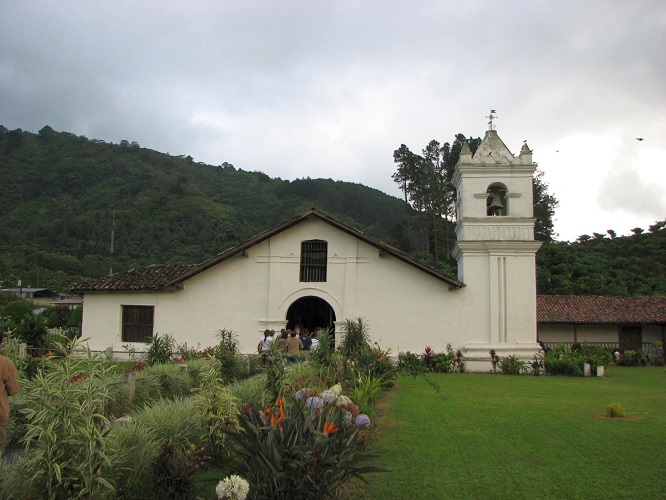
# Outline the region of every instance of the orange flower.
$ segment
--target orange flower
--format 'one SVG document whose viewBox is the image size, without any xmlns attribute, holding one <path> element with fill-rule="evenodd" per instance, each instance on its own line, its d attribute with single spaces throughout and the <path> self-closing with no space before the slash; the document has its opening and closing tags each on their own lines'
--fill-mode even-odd
<svg viewBox="0 0 666 500">
<path fill-rule="evenodd" d="M 338 429 L 336 428 L 334 423 L 331 423 L 325 422 L 323 428 L 323 432 L 326 436 L 327 435 L 337 432 Z"/>
<path fill-rule="evenodd" d="M 44 355 L 47 357 L 48 357 L 52 356 L 52 352 L 50 350 Z"/>
<path fill-rule="evenodd" d="M 266 415 L 269 415 L 272 411 L 272 410 L 270 407 L 266 407 L 264 411 L 265 416 Z"/>
</svg>

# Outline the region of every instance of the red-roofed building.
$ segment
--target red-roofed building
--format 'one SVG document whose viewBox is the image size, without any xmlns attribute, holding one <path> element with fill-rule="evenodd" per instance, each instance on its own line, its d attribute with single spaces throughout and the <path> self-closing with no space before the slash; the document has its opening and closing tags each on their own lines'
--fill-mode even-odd
<svg viewBox="0 0 666 500">
<path fill-rule="evenodd" d="M 600 343 L 621 349 L 640 349 L 643 345 L 656 341 L 666 342 L 666 297 L 638 297 L 634 298 L 624 297 L 560 295 L 552 296 L 537 296 L 538 339 L 548 345 L 559 343 Z"/>
</svg>

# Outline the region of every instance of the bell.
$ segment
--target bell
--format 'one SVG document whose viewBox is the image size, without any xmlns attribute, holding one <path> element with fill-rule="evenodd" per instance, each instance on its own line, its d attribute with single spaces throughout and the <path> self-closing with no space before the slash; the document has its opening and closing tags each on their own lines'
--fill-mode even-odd
<svg viewBox="0 0 666 500">
<path fill-rule="evenodd" d="M 502 210 L 505 208 L 501 201 L 499 194 L 495 193 L 490 193 L 490 203 L 488 206 L 488 211 L 489 215 L 500 215 Z"/>
</svg>

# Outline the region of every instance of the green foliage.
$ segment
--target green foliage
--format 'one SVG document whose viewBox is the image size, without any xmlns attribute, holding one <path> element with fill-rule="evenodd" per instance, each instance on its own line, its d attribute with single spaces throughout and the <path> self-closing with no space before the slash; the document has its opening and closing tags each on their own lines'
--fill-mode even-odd
<svg viewBox="0 0 666 500">
<path fill-rule="evenodd" d="M 117 272 L 157 263 L 191 263 L 200 262 L 260 232 L 313 206 L 339 216 L 352 225 L 377 238 L 393 244 L 392 234 L 404 219 L 403 207 L 399 199 L 363 185 L 326 179 L 299 179 L 292 181 L 271 178 L 260 172 L 247 172 L 226 164 L 219 166 L 208 165 L 131 145 L 116 145 L 51 130 L 47 136 L 1 128 L 0 134 L 0 198 L 0 230 L 4 243 L 0 242 L 0 279 L 5 285 L 21 278 L 24 282 L 61 291 L 73 283 L 107 275 L 111 264 L 108 253 L 112 220 L 115 211 L 115 238 L 113 270 Z"/>
<path fill-rule="evenodd" d="M 23 320 L 25 316 L 32 314 L 33 308 L 32 304 L 30 302 L 23 300 L 16 300 L 7 304 L 2 311 L 2 316 L 7 317 L 15 324 L 19 324 Z"/>
<path fill-rule="evenodd" d="M 115 485 L 115 498 L 150 498 L 154 492 L 154 477 L 153 464 L 156 463 L 159 451 L 158 440 L 155 430 L 129 422 L 124 424 L 117 423 L 113 425 L 107 437 L 108 445 L 108 455 L 111 466 L 108 479 Z"/>
<path fill-rule="evenodd" d="M 111 466 L 104 443 L 109 427 L 108 419 L 104 415 L 104 409 L 108 400 L 108 391 L 102 382 L 106 380 L 106 370 L 103 364 L 96 363 L 88 350 L 86 359 L 74 361 L 69 355 L 60 360 L 44 359 L 46 370 L 40 370 L 31 381 L 24 383 L 25 405 L 20 408 L 27 421 L 27 431 L 24 437 L 27 452 L 20 465 L 28 490 L 38 492 L 49 498 L 97 498 L 107 496 L 113 489 L 104 472 Z"/>
<path fill-rule="evenodd" d="M 618 403 L 611 403 L 606 406 L 606 413 L 608 417 L 613 418 L 625 418 L 625 411 L 623 407 Z"/>
<path fill-rule="evenodd" d="M 150 366 L 167 363 L 171 361 L 176 345 L 176 343 L 172 336 L 168 334 L 160 336 L 157 332 L 150 340 L 148 349 L 145 354 L 145 361 Z"/>
<path fill-rule="evenodd" d="M 195 408 L 201 417 L 201 421 L 207 454 L 222 458 L 226 458 L 230 450 L 227 443 L 229 431 L 237 430 L 238 424 L 238 408 L 240 403 L 223 384 L 215 367 L 211 366 L 209 370 L 202 374 L 202 381 L 197 391 L 197 395 L 195 399 Z"/>
<path fill-rule="evenodd" d="M 27 344 L 28 347 L 34 349 L 43 349 L 46 344 L 46 335 L 48 331 L 47 329 L 46 322 L 43 317 L 31 313 L 24 316 L 20 322 L 16 327 L 16 334 L 21 341 Z M 45 352 L 35 352 L 35 355 L 43 355 Z"/>
<path fill-rule="evenodd" d="M 549 350 L 545 353 L 543 361 L 546 375 L 556 375 L 579 376 L 583 376 L 583 357 L 580 352 L 566 349 L 562 344 L 557 347 Z"/>
<path fill-rule="evenodd" d="M 234 397 L 246 404 L 253 406 L 264 407 L 271 401 L 275 401 L 270 395 L 266 388 L 266 382 L 267 374 L 263 373 L 241 381 L 228 384 L 226 387 Z"/>
<path fill-rule="evenodd" d="M 645 350 L 625 350 L 616 361 L 617 366 L 629 366 L 631 367 L 646 366 L 650 363 L 651 357 L 649 352 Z"/>
<path fill-rule="evenodd" d="M 309 358 L 310 361 L 322 367 L 330 367 L 332 363 L 333 355 L 335 351 L 332 339 L 330 327 L 328 327 L 319 332 L 317 339 L 320 340 L 316 349 L 311 350 Z"/>
<path fill-rule="evenodd" d="M 361 317 L 354 319 L 345 319 L 344 334 L 339 347 L 340 352 L 347 358 L 354 359 L 363 354 L 370 349 L 369 342 L 369 334 L 368 327 L 363 318 Z"/>
<path fill-rule="evenodd" d="M 156 386 L 151 384 L 153 390 L 157 389 L 155 396 L 171 399 L 187 396 L 191 393 L 192 385 L 192 380 L 188 373 L 181 369 L 179 364 L 172 363 L 156 364 L 148 367 L 141 372 L 140 378 L 147 378 L 157 382 Z"/>
<path fill-rule="evenodd" d="M 510 356 L 500 357 L 498 362 L 498 366 L 503 374 L 508 375 L 520 375 L 526 371 L 526 362 L 522 360 L 515 355 L 508 355 Z"/>
<path fill-rule="evenodd" d="M 239 453 L 242 460 L 239 474 L 250 482 L 252 494 L 259 498 L 290 499 L 300 499 L 339 496 L 342 486 L 354 477 L 363 478 L 364 473 L 379 471 L 377 467 L 363 466 L 357 463 L 358 447 L 356 443 L 357 428 L 343 420 L 343 410 L 333 405 L 325 404 L 317 409 L 310 409 L 290 396 L 286 401 L 280 399 L 274 408 L 245 407 L 238 418 L 242 430 L 232 435 L 239 447 Z"/>
<path fill-rule="evenodd" d="M 633 296 L 647 296 L 666 295 L 666 229 L 656 223 L 654 231 L 626 236 L 607 238 L 601 236 L 593 238 L 580 238 L 575 242 L 557 242 L 544 244 L 537 254 L 537 289 L 539 294 Z"/>
<path fill-rule="evenodd" d="M 162 399 L 152 403 L 133 415 L 136 425 L 145 427 L 157 437 L 160 448 L 165 444 L 171 444 L 182 454 L 188 450 L 191 444 L 200 445 L 203 439 L 200 415 L 195 410 L 195 402 L 193 398 L 177 398 L 173 400 Z"/>
<path fill-rule="evenodd" d="M 423 373 L 425 369 L 424 365 L 420 356 L 414 353 L 406 352 L 399 355 L 397 368 L 399 372 L 414 376 Z"/>
<path fill-rule="evenodd" d="M 355 369 L 360 373 L 367 373 L 372 376 L 381 379 L 383 389 L 390 389 L 394 384 L 397 374 L 397 368 L 390 358 L 390 351 L 383 351 L 376 342 L 372 348 L 363 351 L 358 354 L 355 361 Z"/>
<path fill-rule="evenodd" d="M 362 411 L 366 411 L 372 406 L 373 406 L 383 387 L 383 379 L 380 377 L 376 377 L 368 373 L 360 375 L 353 380 L 353 384 L 350 396 L 353 401 L 357 404 Z"/>
</svg>

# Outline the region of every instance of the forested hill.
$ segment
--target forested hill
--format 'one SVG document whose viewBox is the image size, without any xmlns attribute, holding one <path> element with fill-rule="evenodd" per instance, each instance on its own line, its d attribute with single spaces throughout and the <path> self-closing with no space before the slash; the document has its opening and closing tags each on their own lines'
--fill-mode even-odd
<svg viewBox="0 0 666 500">
<path fill-rule="evenodd" d="M 418 234 L 421 215 L 411 210 L 411 241 L 407 238 L 405 202 L 367 186 L 328 179 L 275 180 L 260 172 L 243 171 L 228 164 L 213 166 L 193 162 L 191 157 L 174 157 L 124 141 L 116 145 L 44 128 L 37 134 L 0 127 L 0 288 L 14 287 L 19 278 L 24 286 L 47 287 L 57 291 L 65 290 L 71 283 L 107 275 L 112 264 L 114 272 L 152 264 L 180 263 L 191 264 L 200 262 L 313 206 L 371 235 L 397 247 L 455 276 L 454 261 L 436 261 L 412 243 L 428 233 Z M 666 295 L 666 222 L 660 222 L 643 231 L 637 228 L 632 236 L 616 237 L 612 231 L 607 235 L 582 236 L 576 243 L 545 243 L 537 255 L 539 294 Z M 111 232 L 115 213 L 113 262 L 110 255 Z M 453 239 L 453 226 L 445 228 Z"/>
<path fill-rule="evenodd" d="M 115 212 L 113 272 L 156 263 L 198 263 L 313 206 L 375 237 L 391 243 L 392 235 L 405 219 L 404 201 L 363 185 L 324 179 L 303 179 L 292 181 L 271 178 L 263 173 L 242 171 L 226 163 L 218 167 L 194 162 L 190 157 L 174 157 L 124 141 L 116 145 L 56 131 L 47 126 L 37 134 L 0 127 L 0 288 L 12 287 L 20 277 L 24 286 L 46 286 L 60 291 L 74 281 L 104 276 L 109 273 L 112 220 Z"/>
</svg>

